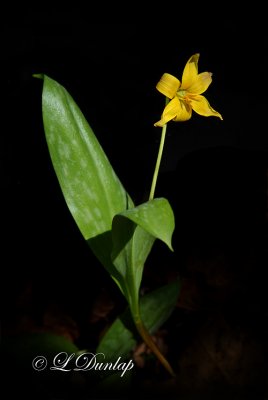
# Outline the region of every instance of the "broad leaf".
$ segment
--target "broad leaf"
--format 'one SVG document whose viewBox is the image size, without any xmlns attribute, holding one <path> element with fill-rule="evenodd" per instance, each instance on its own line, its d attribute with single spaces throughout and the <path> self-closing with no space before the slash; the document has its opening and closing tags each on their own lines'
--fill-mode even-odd
<svg viewBox="0 0 268 400">
<path fill-rule="evenodd" d="M 43 119 L 46 138 L 51 158 L 60 186 L 69 209 L 83 236 L 88 242 L 95 254 L 108 269 L 113 270 L 110 260 L 111 242 L 110 233 L 113 216 L 133 206 L 132 201 L 119 180 L 89 124 L 69 93 L 56 81 L 44 75 L 43 93 L 42 97 Z"/>
<path fill-rule="evenodd" d="M 122 211 L 120 214 L 115 216 L 114 222 L 119 218 L 124 217 L 129 219 L 141 227 L 153 236 L 163 241 L 173 251 L 171 241 L 175 225 L 174 219 L 174 215 L 171 207 L 167 199 L 163 198 L 157 198 L 150 201 L 143 203 L 136 207 L 127 209 L 126 211 Z"/>
<path fill-rule="evenodd" d="M 163 198 L 158 198 L 150 201 L 139 206 L 125 211 L 115 216 L 113 222 L 112 231 L 113 243 L 112 260 L 114 265 L 126 284 L 127 292 L 124 293 L 130 305 L 133 314 L 138 314 L 138 306 L 139 290 L 143 272 L 144 264 L 152 248 L 155 239 L 159 239 L 163 241 L 172 249 L 171 240 L 175 225 L 173 212 L 168 201 Z"/>
</svg>

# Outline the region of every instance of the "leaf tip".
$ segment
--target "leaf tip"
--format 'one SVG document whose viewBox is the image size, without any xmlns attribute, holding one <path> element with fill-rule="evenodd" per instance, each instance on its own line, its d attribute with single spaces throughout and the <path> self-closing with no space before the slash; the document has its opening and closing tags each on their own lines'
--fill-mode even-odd
<svg viewBox="0 0 268 400">
<path fill-rule="evenodd" d="M 42 79 L 43 81 L 44 77 L 44 74 L 40 73 L 42 74 L 33 74 L 31 75 L 35 78 Z"/>
<path fill-rule="evenodd" d="M 167 243 L 169 249 L 173 252 L 174 252 L 174 249 L 170 241 L 169 243 Z"/>
</svg>

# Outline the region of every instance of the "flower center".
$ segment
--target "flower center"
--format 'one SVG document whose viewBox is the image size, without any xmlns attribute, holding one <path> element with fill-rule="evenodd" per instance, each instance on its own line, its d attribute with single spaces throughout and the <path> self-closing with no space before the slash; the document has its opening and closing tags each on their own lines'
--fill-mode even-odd
<svg viewBox="0 0 268 400">
<path fill-rule="evenodd" d="M 187 94 L 186 90 L 179 90 L 177 93 L 177 94 L 180 99 L 184 99 L 186 96 L 186 92 Z"/>
<path fill-rule="evenodd" d="M 185 103 L 190 104 L 190 99 L 189 92 L 186 90 L 178 90 L 177 95 L 179 99 L 180 100 L 184 102 Z"/>
</svg>

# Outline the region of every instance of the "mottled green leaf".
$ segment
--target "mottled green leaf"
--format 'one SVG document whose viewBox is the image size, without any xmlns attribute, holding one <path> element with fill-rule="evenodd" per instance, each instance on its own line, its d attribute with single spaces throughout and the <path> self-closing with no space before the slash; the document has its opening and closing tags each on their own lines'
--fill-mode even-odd
<svg viewBox="0 0 268 400">
<path fill-rule="evenodd" d="M 163 198 L 157 198 L 144 203 L 136 207 L 131 208 L 124 210 L 114 217 L 113 225 L 115 224 L 118 218 L 124 217 L 132 221 L 137 225 L 141 227 L 153 236 L 158 239 L 162 240 L 173 251 L 171 242 L 172 236 L 175 226 L 174 215 L 171 207 L 167 199 Z"/>
<path fill-rule="evenodd" d="M 175 225 L 173 212 L 168 201 L 163 198 L 158 198 L 142 204 L 137 207 L 129 209 L 118 214 L 113 218 L 112 232 L 113 242 L 112 261 L 120 275 L 126 283 L 127 291 L 125 295 L 129 303 L 133 313 L 138 313 L 138 306 L 139 290 L 143 272 L 144 264 L 152 248 L 155 239 L 159 239 L 163 241 L 172 249 L 171 240 Z"/>
<path fill-rule="evenodd" d="M 110 232 L 114 215 L 134 205 L 114 171 L 106 155 L 83 114 L 67 90 L 56 81 L 45 75 L 41 75 L 37 77 L 44 78 L 42 99 L 43 119 L 45 133 L 49 151 L 55 172 L 68 207 L 83 236 L 101 262 L 117 280 L 117 274 L 110 260 L 110 253 L 112 248 Z"/>
</svg>

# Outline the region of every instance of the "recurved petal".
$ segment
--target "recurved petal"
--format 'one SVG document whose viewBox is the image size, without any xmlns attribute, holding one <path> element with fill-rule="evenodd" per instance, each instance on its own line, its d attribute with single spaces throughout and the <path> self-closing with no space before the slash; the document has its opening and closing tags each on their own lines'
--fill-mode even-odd
<svg viewBox="0 0 268 400">
<path fill-rule="evenodd" d="M 208 72 L 204 72 L 197 75 L 195 80 L 192 84 L 187 90 L 190 93 L 198 95 L 204 93 L 212 82 L 212 73 Z"/>
<path fill-rule="evenodd" d="M 190 57 L 190 58 L 185 65 L 182 77 L 182 82 L 181 89 L 183 89 L 187 90 L 190 86 L 194 84 L 195 81 L 198 74 L 198 67 L 199 53 L 197 53 Z"/>
<path fill-rule="evenodd" d="M 164 73 L 159 81 L 156 86 L 157 90 L 170 99 L 173 99 L 181 84 L 180 82 L 177 78 L 170 74 L 166 73 Z"/>
<path fill-rule="evenodd" d="M 219 117 L 222 121 L 223 119 L 220 113 L 219 113 L 211 107 L 208 101 L 204 96 L 200 95 L 197 95 L 192 98 L 191 97 L 190 103 L 192 107 L 193 110 L 200 115 L 205 116 L 212 116 Z"/>
<path fill-rule="evenodd" d="M 155 123 L 154 126 L 162 127 L 168 122 L 176 117 L 179 112 L 180 114 L 180 106 L 181 108 L 179 101 L 177 97 L 175 97 L 168 103 L 163 112 L 161 118 L 161 120 Z"/>
</svg>

